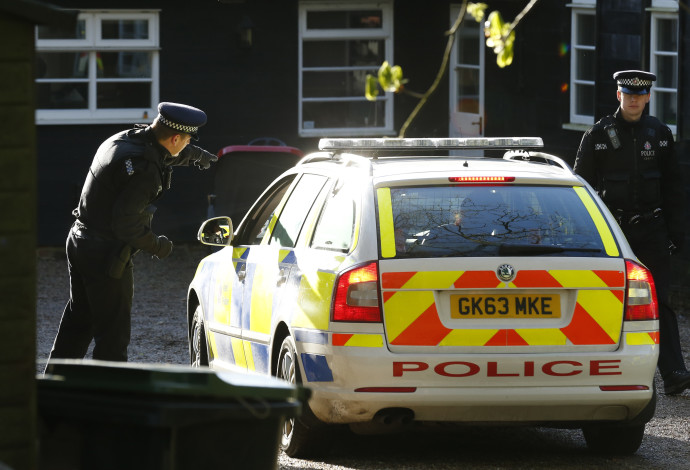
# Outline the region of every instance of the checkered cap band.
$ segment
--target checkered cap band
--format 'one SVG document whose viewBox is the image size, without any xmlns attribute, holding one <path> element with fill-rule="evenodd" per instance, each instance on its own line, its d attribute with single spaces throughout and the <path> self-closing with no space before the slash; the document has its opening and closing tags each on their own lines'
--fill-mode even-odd
<svg viewBox="0 0 690 470">
<path fill-rule="evenodd" d="M 159 115 L 159 118 L 162 123 L 171 128 L 185 133 L 191 134 L 195 134 L 199 130 L 198 126 L 191 126 L 179 124 L 166 119 L 163 115 Z"/>
<path fill-rule="evenodd" d="M 652 80 L 644 80 L 637 77 L 627 78 L 617 80 L 618 85 L 626 87 L 638 87 L 647 88 L 652 86 Z"/>
</svg>

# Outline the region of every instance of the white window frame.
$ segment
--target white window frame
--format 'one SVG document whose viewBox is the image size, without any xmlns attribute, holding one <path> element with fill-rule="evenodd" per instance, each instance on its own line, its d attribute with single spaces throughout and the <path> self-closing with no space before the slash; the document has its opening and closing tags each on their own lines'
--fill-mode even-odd
<svg viewBox="0 0 690 470">
<path fill-rule="evenodd" d="M 594 124 L 594 115 L 586 115 L 576 113 L 576 105 L 578 101 L 577 86 L 595 86 L 595 81 L 581 80 L 577 79 L 577 52 L 583 50 L 590 51 L 595 53 L 596 46 L 582 45 L 577 43 L 578 20 L 581 15 L 585 15 L 592 16 L 596 15 L 596 0 L 580 0 L 567 5 L 572 8 L 571 13 L 571 39 L 570 64 L 571 66 L 569 87 L 570 91 L 570 123 L 589 126 Z"/>
<path fill-rule="evenodd" d="M 36 31 L 36 52 L 86 52 L 90 55 L 88 76 L 85 80 L 88 84 L 88 109 L 36 109 L 36 125 L 75 124 L 111 124 L 147 122 L 157 114 L 157 104 L 159 100 L 160 61 L 159 54 L 160 49 L 159 42 L 160 31 L 159 22 L 159 10 L 111 10 L 107 11 L 95 10 L 80 10 L 78 20 L 85 20 L 85 39 L 38 39 L 38 27 Z M 121 79 L 106 79 L 97 77 L 96 52 L 117 51 L 152 52 L 151 78 L 128 79 L 124 80 L 130 82 L 142 81 L 151 83 L 151 101 L 148 107 L 142 108 L 97 109 L 96 82 L 115 81 L 124 81 Z M 107 40 L 101 39 L 101 21 L 110 19 L 125 20 L 135 19 L 148 21 L 149 39 L 127 39 Z M 55 79 L 43 79 L 38 78 L 35 83 L 59 81 Z"/>
<path fill-rule="evenodd" d="M 658 59 L 661 57 L 675 57 L 678 72 L 680 66 L 679 62 L 678 51 L 662 51 L 658 50 L 657 41 L 657 36 L 658 20 L 676 20 L 676 35 L 677 39 L 676 44 L 680 46 L 678 7 L 678 2 L 667 1 L 663 2 L 655 1 L 650 9 L 650 42 L 649 46 L 650 60 L 650 71 L 659 77 L 658 66 Z M 651 87 L 650 115 L 662 117 L 663 113 L 659 112 L 658 108 L 663 102 L 659 99 L 661 94 L 670 94 L 677 98 L 678 88 L 666 88 L 658 85 L 659 80 Z M 671 130 L 674 135 L 677 133 L 677 125 L 670 123 L 665 123 Z M 676 106 L 676 119 L 680 110 Z"/>
<path fill-rule="evenodd" d="M 363 136 L 386 135 L 394 134 L 393 121 L 393 97 L 391 93 L 380 92 L 377 101 L 384 101 L 384 125 L 380 127 L 310 128 L 303 120 L 303 108 L 305 103 L 312 102 L 329 102 L 366 101 L 364 88 L 360 96 L 306 98 L 303 94 L 303 76 L 306 71 L 348 71 L 360 69 L 364 72 L 375 75 L 379 67 L 303 67 L 303 42 L 307 40 L 322 39 L 326 40 L 339 39 L 373 39 L 384 40 L 385 46 L 385 59 L 393 65 L 393 6 L 392 1 L 375 2 L 310 1 L 304 0 L 299 2 L 299 24 L 298 105 L 298 134 L 302 137 L 343 136 Z M 383 13 L 383 23 L 380 29 L 366 29 L 362 30 L 344 29 L 319 29 L 307 30 L 307 15 L 308 11 L 359 10 L 363 9 L 380 9 Z"/>
</svg>

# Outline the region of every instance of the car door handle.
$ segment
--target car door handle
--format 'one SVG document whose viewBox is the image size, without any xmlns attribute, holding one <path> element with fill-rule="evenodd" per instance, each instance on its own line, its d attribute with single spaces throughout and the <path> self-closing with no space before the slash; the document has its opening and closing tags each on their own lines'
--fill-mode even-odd
<svg viewBox="0 0 690 470">
<path fill-rule="evenodd" d="M 479 133 L 480 135 L 483 134 L 483 117 L 481 116 L 479 116 L 479 120 L 475 122 L 472 122 L 473 125 L 478 125 L 479 127 Z"/>
</svg>

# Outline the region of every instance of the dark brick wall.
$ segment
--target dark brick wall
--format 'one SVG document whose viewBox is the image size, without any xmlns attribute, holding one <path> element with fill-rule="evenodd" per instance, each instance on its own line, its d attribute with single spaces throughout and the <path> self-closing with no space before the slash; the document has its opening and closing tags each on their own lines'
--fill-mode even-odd
<svg viewBox="0 0 690 470">
<path fill-rule="evenodd" d="M 0 461 L 17 470 L 35 468 L 36 407 L 35 402 L 35 281 L 36 265 L 35 252 L 36 230 L 35 220 L 36 214 L 35 179 L 36 170 L 34 121 L 33 116 L 33 25 L 0 11 L 0 68 L 3 72 L 0 76 L 0 205 L 2 212 L 0 219 L 0 295 L 3 305 L 0 309 L 0 402 Z"/>
</svg>

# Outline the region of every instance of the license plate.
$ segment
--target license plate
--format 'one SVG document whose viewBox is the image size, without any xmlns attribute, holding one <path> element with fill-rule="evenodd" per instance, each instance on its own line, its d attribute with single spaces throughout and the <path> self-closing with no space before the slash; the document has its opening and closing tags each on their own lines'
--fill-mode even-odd
<svg viewBox="0 0 690 470">
<path fill-rule="evenodd" d="M 534 294 L 530 295 L 522 294 L 499 294 L 497 295 L 451 295 L 451 318 L 460 319 L 494 319 L 517 318 L 561 318 L 560 296 L 556 294 Z"/>
</svg>

